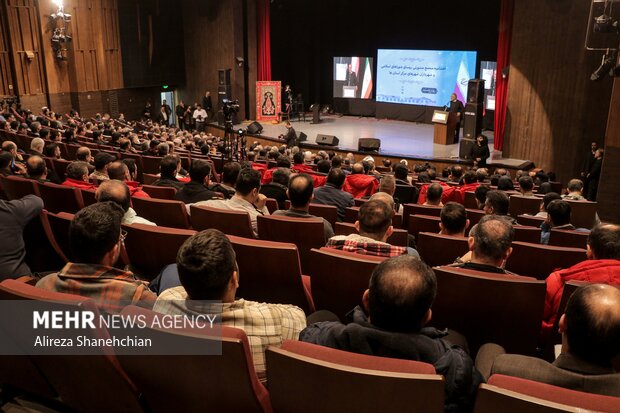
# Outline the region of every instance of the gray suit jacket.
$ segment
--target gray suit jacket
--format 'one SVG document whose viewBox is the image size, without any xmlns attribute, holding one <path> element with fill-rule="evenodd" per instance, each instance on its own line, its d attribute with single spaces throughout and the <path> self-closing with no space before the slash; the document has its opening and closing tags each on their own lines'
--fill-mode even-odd
<svg viewBox="0 0 620 413">
<path fill-rule="evenodd" d="M 500 355 L 496 358 L 491 369 L 491 374 L 502 374 L 532 380 L 579 391 L 616 397 L 620 397 L 620 373 L 616 373 L 611 366 L 607 368 L 592 364 L 568 354 L 562 353 L 552 364 L 537 358 L 511 354 Z"/>
</svg>

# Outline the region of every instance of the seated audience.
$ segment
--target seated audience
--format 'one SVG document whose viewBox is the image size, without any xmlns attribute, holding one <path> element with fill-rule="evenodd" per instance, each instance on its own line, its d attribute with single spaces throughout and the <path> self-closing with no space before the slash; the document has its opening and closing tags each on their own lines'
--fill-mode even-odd
<svg viewBox="0 0 620 413">
<path fill-rule="evenodd" d="M 587 199 L 582 195 L 584 186 L 582 181 L 578 179 L 573 179 L 569 181 L 567 188 L 569 193 L 564 195 L 563 194 L 562 199 L 569 200 L 584 201 Z"/>
<path fill-rule="evenodd" d="M 516 224 L 516 220 L 508 215 L 509 207 L 509 197 L 504 191 L 498 190 L 492 190 L 487 192 L 484 207 L 483 209 L 486 215 L 496 215 L 501 216 L 505 218 L 513 224 Z"/>
<path fill-rule="evenodd" d="M 276 200 L 278 204 L 278 209 L 282 210 L 286 210 L 285 201 L 288 199 L 287 192 L 291 173 L 289 168 L 280 167 L 273 171 L 271 182 L 261 186 L 260 193 L 264 195 L 268 198 L 271 198 Z"/>
<path fill-rule="evenodd" d="M 526 175 L 519 178 L 518 181 L 519 186 L 519 190 L 522 196 L 529 197 L 536 197 L 533 193 L 534 183 L 532 179 L 529 175 Z"/>
<path fill-rule="evenodd" d="M 439 234 L 464 237 L 466 229 L 470 226 L 470 222 L 467 218 L 467 213 L 464 206 L 455 202 L 448 202 L 443 207 L 440 214 L 440 218 L 441 220 L 439 224 L 440 230 Z"/>
<path fill-rule="evenodd" d="M 426 194 L 426 200 L 423 205 L 432 206 L 436 206 L 443 207 L 442 198 L 443 188 L 440 184 L 436 183 L 431 183 L 428 187 Z"/>
<path fill-rule="evenodd" d="M 194 205 L 203 205 L 221 209 L 233 210 L 245 212 L 249 214 L 254 235 L 258 238 L 257 221 L 257 215 L 269 215 L 269 212 L 265 205 L 267 199 L 264 195 L 259 193 L 261 176 L 259 171 L 249 168 L 244 168 L 239 172 L 235 186 L 235 193 L 232 198 L 226 200 L 216 199 L 198 202 Z"/>
<path fill-rule="evenodd" d="M 560 195 L 554 192 L 549 192 L 544 195 L 543 200 L 541 204 L 539 212 L 534 216 L 538 217 L 547 218 L 548 215 L 547 208 L 550 203 L 555 200 L 561 200 L 562 198 Z"/>
<path fill-rule="evenodd" d="M 23 276 L 31 276 L 32 273 L 26 261 L 26 248 L 23 237 L 23 231 L 26 226 L 33 218 L 38 217 L 44 206 L 42 199 L 34 195 L 27 195 L 23 198 L 10 201 L 0 199 L 0 281 L 11 278 L 16 279 Z"/>
<path fill-rule="evenodd" d="M 110 180 L 117 180 L 123 182 L 128 186 L 130 193 L 131 197 L 150 198 L 149 194 L 143 191 L 143 190 L 139 183 L 131 179 L 131 175 L 128 166 L 124 162 L 116 161 L 109 164 L 107 171 Z"/>
<path fill-rule="evenodd" d="M 298 218 L 319 218 L 309 213 L 309 206 L 313 198 L 313 189 L 314 187 L 312 177 L 307 174 L 297 174 L 290 179 L 287 191 L 287 195 L 290 199 L 291 205 L 289 210 L 279 209 L 272 214 L 275 216 L 284 216 Z M 327 240 L 334 236 L 334 232 L 331 224 L 323 218 L 320 218 L 323 220 L 325 239 Z"/>
<path fill-rule="evenodd" d="M 181 168 L 181 163 L 180 159 L 176 156 L 172 155 L 167 155 L 162 158 L 160 165 L 160 178 L 153 183 L 154 186 L 170 187 L 174 188 L 178 191 L 182 188 L 184 184 L 176 178 Z"/>
<path fill-rule="evenodd" d="M 297 340 L 300 332 L 306 325 L 305 313 L 298 307 L 291 305 L 262 303 L 236 298 L 236 291 L 241 283 L 235 258 L 235 253 L 229 240 L 221 231 L 210 229 L 190 237 L 181 247 L 177 255 L 177 268 L 167 268 L 171 271 L 177 272 L 182 285 L 164 290 L 157 299 L 154 310 L 164 314 L 179 315 L 200 313 L 219 314 L 221 324 L 242 329 L 247 335 L 257 375 L 262 381 L 266 379 L 266 366 L 264 352 L 268 345 L 278 346 L 286 339 Z"/>
<path fill-rule="evenodd" d="M 50 182 L 47 178 L 48 171 L 44 159 L 37 155 L 31 155 L 28 159 L 26 163 L 27 171 L 27 175 L 29 179 L 35 180 L 40 183 Z"/>
<path fill-rule="evenodd" d="M 328 174 L 326 184 L 314 190 L 314 202 L 320 204 L 336 206 L 338 211 L 338 221 L 344 221 L 346 208 L 351 207 L 355 205 L 353 197 L 351 194 L 342 190 L 346 177 L 346 175 L 342 169 L 338 168 L 332 168 Z"/>
<path fill-rule="evenodd" d="M 546 279 L 547 289 L 543 322 L 543 333 L 549 333 L 555 322 L 565 283 L 572 280 L 615 285 L 620 285 L 620 225 L 605 225 L 601 224 L 593 228 L 588 237 L 586 254 L 587 260 L 565 269 L 554 272 Z"/>
<path fill-rule="evenodd" d="M 119 180 L 112 179 L 107 181 L 102 182 L 96 190 L 95 197 L 98 202 L 105 202 L 110 201 L 114 202 L 122 208 L 124 212 L 122 223 L 126 225 L 135 224 L 155 225 L 157 224 L 137 215 L 136 211 L 130 205 L 131 202 L 130 189 L 127 184 Z"/>
<path fill-rule="evenodd" d="M 83 146 L 82 146 L 77 149 L 76 154 L 76 160 L 85 162 L 88 164 L 89 172 L 91 175 L 94 171 L 95 173 L 95 168 L 93 164 L 94 162 L 94 158 L 91 154 L 90 148 Z"/>
<path fill-rule="evenodd" d="M 506 354 L 502 347 L 490 344 L 483 346 L 479 353 L 479 357 L 489 357 L 484 354 L 496 354 L 490 373 L 514 376 L 580 391 L 616 397 L 620 397 L 620 373 L 612 367 L 612 359 L 620 354 L 620 289 L 605 284 L 593 284 L 580 287 L 575 291 L 568 301 L 565 313 L 560 317 L 559 330 L 562 336 L 561 354 L 551 364 L 539 358 L 513 354 Z"/>
<path fill-rule="evenodd" d="M 547 205 L 547 216 L 541 227 L 541 239 L 540 243 L 543 244 L 548 245 L 551 232 L 551 228 L 565 230 L 575 230 L 575 227 L 571 223 L 571 207 L 568 202 L 561 200 L 554 200 Z"/>
<path fill-rule="evenodd" d="M 467 269 L 492 273 L 497 273 L 504 274 L 509 273 L 503 267 L 506 261 L 512 252 L 512 243 L 514 239 L 514 229 L 511 223 L 504 218 L 499 216 L 488 215 L 481 218 L 477 225 L 474 226 L 470 232 L 468 240 L 468 244 L 470 252 L 456 261 L 452 266 Z"/>
<path fill-rule="evenodd" d="M 385 201 L 374 199 L 363 204 L 360 208 L 358 221 L 355 222 L 355 227 L 358 233 L 353 233 L 347 236 L 341 235 L 330 238 L 325 247 L 367 255 L 390 257 L 407 254 L 409 254 L 419 257 L 417 251 L 411 248 L 391 245 L 385 241 L 393 234 L 392 219 L 394 214 L 393 205 L 391 208 Z"/>
<path fill-rule="evenodd" d="M 28 154 L 33 155 L 44 156 L 43 154 L 45 143 L 45 141 L 41 138 L 35 138 L 31 141 L 30 145 L 30 149 L 27 152 Z"/>
<path fill-rule="evenodd" d="M 79 295 L 93 299 L 102 309 L 112 312 L 119 312 L 122 307 L 133 304 L 151 308 L 156 300 L 156 295 L 148 289 L 148 284 L 138 280 L 131 272 L 120 270 L 114 267 L 119 257 L 124 239 L 121 223 L 124 212 L 118 205 L 112 202 L 102 202 L 88 206 L 76 213 L 70 225 L 69 240 L 73 261 L 66 264 L 59 272 L 48 275 L 37 282 L 36 286 L 46 290 Z"/>
<path fill-rule="evenodd" d="M 483 185 L 478 186 L 474 192 L 475 192 L 476 202 L 479 210 L 483 210 L 486 201 L 486 197 L 487 193 L 491 190 L 489 186 Z"/>
<path fill-rule="evenodd" d="M 210 180 L 211 168 L 210 164 L 207 161 L 200 159 L 193 160 L 189 175 L 190 175 L 190 182 L 186 183 L 181 189 L 176 192 L 175 199 L 183 202 L 186 204 L 191 204 L 216 198 L 221 198 L 215 192 L 208 189 Z"/>
<path fill-rule="evenodd" d="M 97 188 L 89 182 L 88 171 L 88 165 L 84 162 L 79 161 L 75 161 L 70 163 L 67 167 L 66 172 L 66 178 L 62 185 L 80 189 L 94 190 Z"/>
<path fill-rule="evenodd" d="M 378 181 L 374 176 L 366 175 L 363 163 L 355 163 L 352 168 L 352 173 L 347 177 L 343 186 L 343 190 L 352 194 L 354 198 L 361 198 L 372 195 L 378 189 Z"/>
<path fill-rule="evenodd" d="M 114 156 L 108 153 L 104 152 L 98 152 L 94 158 L 94 163 L 95 171 L 89 175 L 89 179 L 96 179 L 102 181 L 110 179 L 107 172 L 108 165 L 116 160 Z"/>
<path fill-rule="evenodd" d="M 238 176 L 241 169 L 241 165 L 237 162 L 228 162 L 223 166 L 221 176 L 221 183 L 214 184 L 211 189 L 216 192 L 222 193 L 226 199 L 230 199 L 235 193 L 235 184 Z"/>
<path fill-rule="evenodd" d="M 498 190 L 502 191 L 506 191 L 511 193 L 515 193 L 514 189 L 514 184 L 512 180 L 509 176 L 501 176 L 498 180 L 497 187 Z"/>
<path fill-rule="evenodd" d="M 376 267 L 371 276 L 369 286 L 362 296 L 362 306 L 357 306 L 353 311 L 353 322 L 345 325 L 340 322 L 328 321 L 311 324 L 302 331 L 299 340 L 341 350 L 363 354 L 414 360 L 433 364 L 438 374 L 443 375 L 445 379 L 445 411 L 469 411 L 473 403 L 474 396 L 478 386 L 483 380 L 468 354 L 460 347 L 450 342 L 446 330 L 441 331 L 431 327 L 426 327 L 432 316 L 431 308 L 437 292 L 437 281 L 433 272 L 429 267 L 417 258 L 408 255 L 387 259 Z"/>
</svg>

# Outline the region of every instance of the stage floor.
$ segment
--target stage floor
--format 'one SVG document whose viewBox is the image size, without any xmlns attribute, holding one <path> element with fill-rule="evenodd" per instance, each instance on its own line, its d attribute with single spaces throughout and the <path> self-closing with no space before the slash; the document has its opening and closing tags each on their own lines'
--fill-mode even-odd
<svg viewBox="0 0 620 413">
<path fill-rule="evenodd" d="M 322 115 L 320 124 L 310 124 L 311 117 L 306 116 L 307 122 L 299 121 L 295 118 L 291 123 L 298 135 L 301 131 L 308 136 L 307 143 L 314 144 L 317 134 L 335 135 L 339 140 L 339 150 L 358 151 L 358 138 L 377 138 L 381 140 L 380 155 L 391 156 L 401 156 L 409 158 L 432 159 L 458 159 L 459 144 L 439 145 L 433 143 L 433 125 L 403 121 L 391 120 L 352 116 Z M 493 131 L 485 131 L 484 134 L 488 137 L 491 156 L 490 164 L 494 163 L 516 167 L 528 161 L 516 159 L 506 159 L 502 157 L 502 152 L 493 150 Z M 283 122 L 275 125 L 269 122 L 260 122 L 264 129 L 261 135 L 274 138 L 287 132 Z M 243 128 L 248 126 L 244 123 Z"/>
</svg>

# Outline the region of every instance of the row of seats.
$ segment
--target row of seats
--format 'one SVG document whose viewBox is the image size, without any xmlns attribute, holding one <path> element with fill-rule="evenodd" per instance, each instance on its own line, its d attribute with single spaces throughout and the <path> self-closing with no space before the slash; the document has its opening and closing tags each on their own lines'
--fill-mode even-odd
<svg viewBox="0 0 620 413">
<path fill-rule="evenodd" d="M 346 410 L 361 412 L 396 412 L 409 410 L 440 413 L 444 408 L 444 381 L 431 364 L 356 354 L 296 341 L 285 341 L 280 348 L 270 347 L 266 350 L 268 389 L 258 381 L 253 366 L 247 338 L 242 330 L 221 326 L 221 337 L 214 337 L 212 331 L 197 329 L 160 329 L 151 325 L 160 314 L 130 305 L 121 312 L 123 316 L 142 316 L 149 327 L 139 331 L 128 326 L 114 333 L 130 336 L 139 335 L 156 343 L 166 342 L 178 349 L 205 348 L 213 344 L 221 345 L 221 356 L 139 354 L 127 350 L 102 347 L 97 355 L 13 356 L 0 358 L 0 379 L 2 383 L 83 412 L 95 413 L 112 411 L 139 412 L 199 411 L 204 410 L 258 412 L 340 412 Z M 572 411 L 576 408 L 610 412 L 620 410 L 620 398 L 588 394 L 522 379 L 494 374 L 478 390 L 473 413 L 534 411 L 541 412 Z M 0 284 L 0 300 L 43 300 L 57 309 L 68 311 L 90 311 L 98 317 L 98 309 L 91 300 L 73 295 L 48 292 L 11 279 Z M 4 323 L 0 326 L 16 346 L 24 345 L 14 324 Z M 88 338 L 110 338 L 110 332 L 103 327 L 84 331 Z"/>
</svg>

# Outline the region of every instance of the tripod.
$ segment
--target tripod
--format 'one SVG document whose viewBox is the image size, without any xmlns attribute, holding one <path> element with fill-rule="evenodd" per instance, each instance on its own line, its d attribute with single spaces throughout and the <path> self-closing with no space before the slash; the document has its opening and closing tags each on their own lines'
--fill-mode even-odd
<svg viewBox="0 0 620 413">
<path fill-rule="evenodd" d="M 234 132 L 233 124 L 232 119 L 225 119 L 225 133 L 224 135 L 225 151 L 224 155 L 227 160 L 230 161 L 236 160 L 237 161 L 245 160 L 247 156 L 246 153 L 246 140 L 245 136 L 240 136 Z"/>
</svg>

